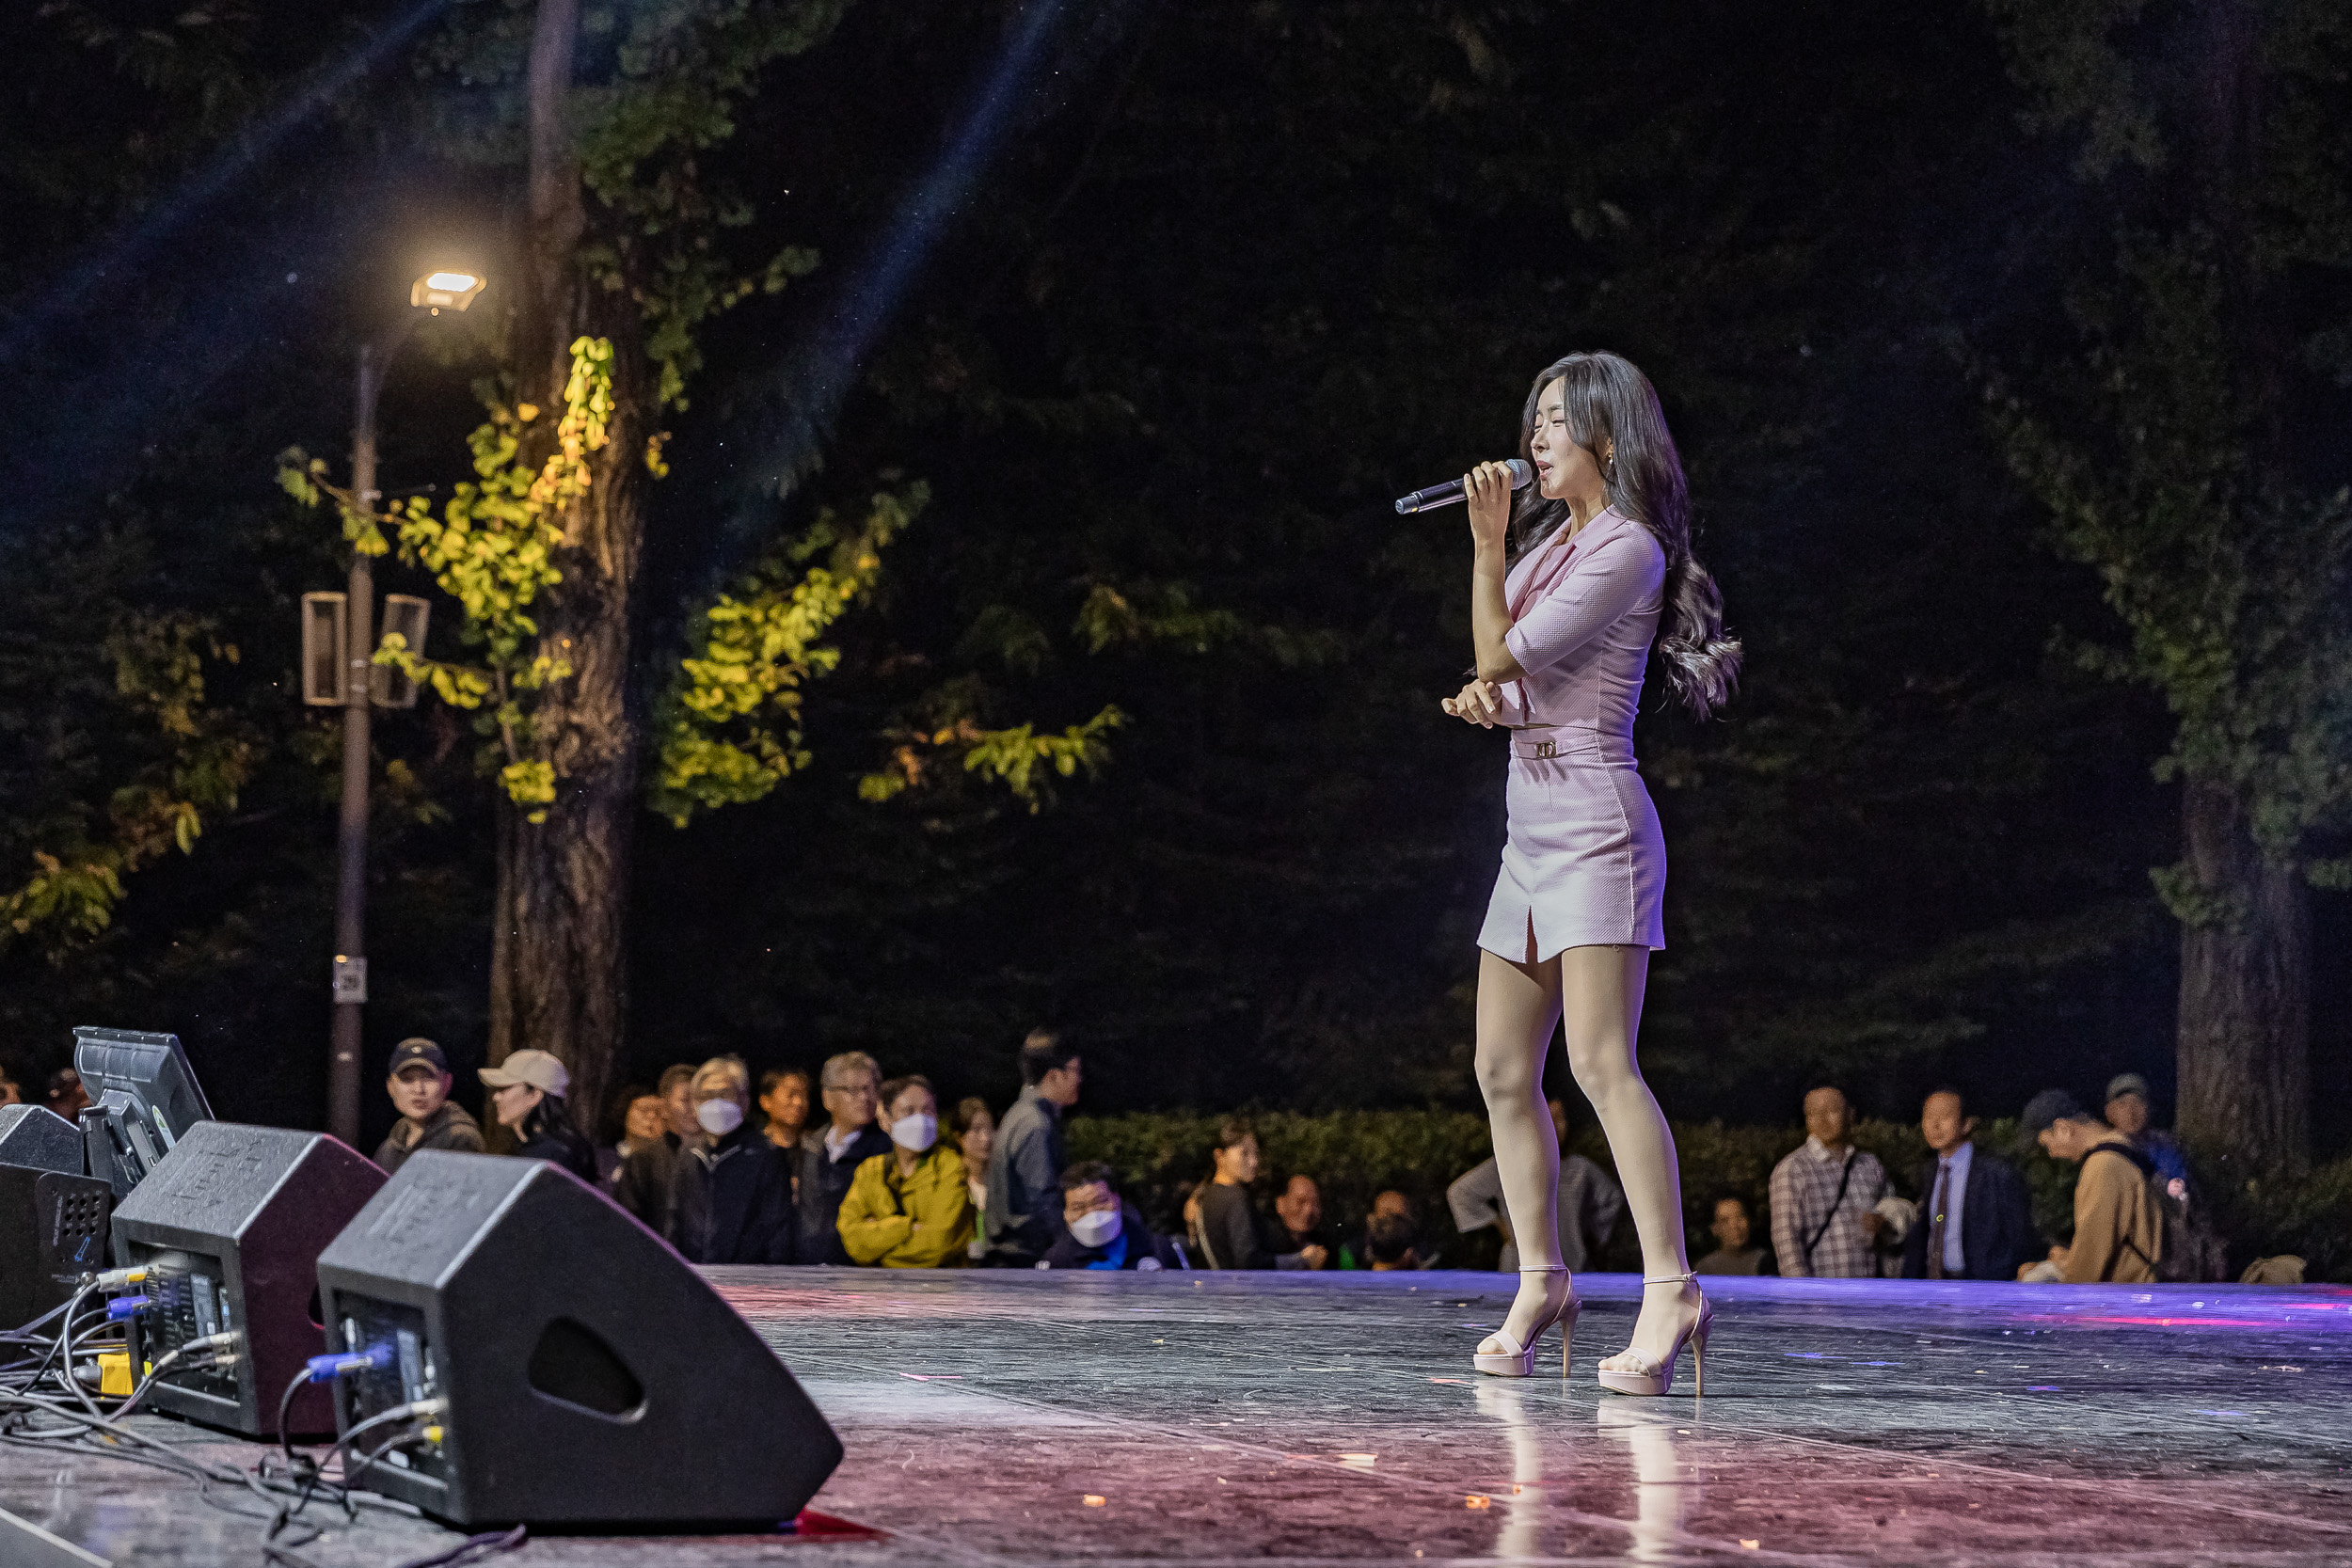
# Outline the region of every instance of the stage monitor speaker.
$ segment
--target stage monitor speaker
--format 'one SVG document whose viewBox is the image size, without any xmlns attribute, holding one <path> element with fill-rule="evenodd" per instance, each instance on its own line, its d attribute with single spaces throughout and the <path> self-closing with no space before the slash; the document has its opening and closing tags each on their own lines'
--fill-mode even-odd
<svg viewBox="0 0 2352 1568">
<path fill-rule="evenodd" d="M 91 1103 L 81 1113 L 89 1175 L 109 1180 L 119 1203 L 197 1123 L 211 1119 L 211 1111 L 177 1036 L 82 1026 L 75 1028 L 75 1068 Z"/>
<path fill-rule="evenodd" d="M 413 1155 L 319 1259 L 318 1275 L 334 1350 L 376 1354 L 379 1367 L 340 1378 L 335 1412 L 342 1432 L 404 1405 L 426 1403 L 426 1413 L 358 1434 L 347 1461 L 356 1481 L 456 1525 L 683 1526 L 771 1529 L 798 1513 L 842 1458 L 840 1441 L 780 1360 L 743 1319 L 668 1245 L 600 1194 L 550 1163 L 427 1149 Z"/>
<path fill-rule="evenodd" d="M 76 1126 L 44 1106 L 18 1103 L 0 1106 L 0 1164 L 75 1175 L 86 1174 L 84 1143 Z"/>
<path fill-rule="evenodd" d="M 104 1269 L 111 1191 L 106 1182 L 83 1176 L 84 1140 L 73 1125 L 44 1107 L 15 1103 L 0 1108 L 0 1328 L 20 1328 L 67 1302 L 79 1275 Z"/>
<path fill-rule="evenodd" d="M 316 1265 L 322 1250 L 387 1180 L 380 1167 L 323 1133 L 199 1120 L 114 1212 L 113 1229 L 117 1265 L 148 1267 L 148 1308 L 132 1319 L 133 1366 L 153 1363 L 186 1342 L 225 1332 L 240 1336 L 231 1357 L 199 1357 L 166 1370 L 148 1398 L 148 1406 L 254 1436 L 278 1437 L 279 1400 L 298 1370 L 326 1347 L 316 1301 Z M 313 1386 L 294 1399 L 287 1425 L 296 1434 L 331 1432 L 334 1419 L 326 1387 Z"/>
</svg>

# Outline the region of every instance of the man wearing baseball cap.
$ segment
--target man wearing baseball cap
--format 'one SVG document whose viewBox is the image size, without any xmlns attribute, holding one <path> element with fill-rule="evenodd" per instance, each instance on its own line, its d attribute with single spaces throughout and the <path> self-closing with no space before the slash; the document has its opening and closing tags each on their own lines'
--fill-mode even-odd
<svg viewBox="0 0 2352 1568">
<path fill-rule="evenodd" d="M 2150 1126 L 2152 1096 L 2147 1080 L 2137 1072 L 2124 1072 L 2114 1077 L 2106 1086 L 2104 1104 L 2106 1121 L 2152 1160 L 2164 1179 L 2186 1181 L 2189 1172 L 2185 1155 L 2171 1133 Z"/>
<path fill-rule="evenodd" d="M 560 1164 L 585 1182 L 596 1182 L 594 1148 L 572 1124 L 564 1101 L 569 1085 L 568 1069 L 558 1057 L 545 1051 L 528 1049 L 511 1053 L 499 1067 L 480 1069 L 479 1078 L 492 1092 L 489 1104 L 500 1124 L 510 1129 L 518 1141 L 513 1154 Z"/>
<path fill-rule="evenodd" d="M 420 1037 L 403 1040 L 393 1051 L 386 1088 L 401 1115 L 373 1158 L 387 1173 L 396 1172 L 408 1156 L 421 1148 L 483 1153 L 485 1141 L 475 1118 L 449 1097 L 453 1082 L 443 1051 L 435 1041 Z"/>
<path fill-rule="evenodd" d="M 2052 1087 L 2030 1099 L 2021 1117 L 2021 1146 L 2032 1141 L 2054 1159 L 2080 1163 L 2074 1196 L 2074 1234 L 2070 1243 L 2052 1247 L 2049 1257 L 2066 1284 L 2155 1282 L 2163 1251 L 2163 1223 L 2139 1163 L 2142 1159 L 2121 1132 L 2084 1108 L 2064 1089 Z"/>
</svg>

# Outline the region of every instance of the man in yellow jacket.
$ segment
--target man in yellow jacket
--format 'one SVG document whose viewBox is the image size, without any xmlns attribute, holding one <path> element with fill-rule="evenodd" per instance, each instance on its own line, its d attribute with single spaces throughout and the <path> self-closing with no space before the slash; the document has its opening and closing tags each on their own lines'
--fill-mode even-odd
<svg viewBox="0 0 2352 1568">
<path fill-rule="evenodd" d="M 928 1079 L 913 1074 L 882 1085 L 881 1118 L 895 1146 L 890 1153 L 868 1158 L 857 1169 L 836 1222 L 844 1246 L 854 1263 L 899 1268 L 959 1267 L 965 1262 L 974 1232 L 974 1216 L 963 1159 L 959 1151 L 939 1142 L 936 1096 Z"/>
</svg>

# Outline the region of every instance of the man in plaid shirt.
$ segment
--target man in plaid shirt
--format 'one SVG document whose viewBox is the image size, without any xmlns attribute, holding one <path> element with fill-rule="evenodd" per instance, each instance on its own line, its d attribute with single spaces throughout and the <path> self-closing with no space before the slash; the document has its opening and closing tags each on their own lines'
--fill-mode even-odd
<svg viewBox="0 0 2352 1568">
<path fill-rule="evenodd" d="M 1877 1276 L 1875 1244 L 1884 1221 L 1874 1208 L 1887 1194 L 1887 1178 L 1878 1159 L 1850 1143 L 1853 1114 L 1841 1090 L 1825 1085 L 1808 1092 L 1804 1102 L 1808 1140 L 1776 1165 L 1769 1181 L 1772 1231 L 1780 1272 L 1784 1276 L 1850 1278 Z"/>
</svg>

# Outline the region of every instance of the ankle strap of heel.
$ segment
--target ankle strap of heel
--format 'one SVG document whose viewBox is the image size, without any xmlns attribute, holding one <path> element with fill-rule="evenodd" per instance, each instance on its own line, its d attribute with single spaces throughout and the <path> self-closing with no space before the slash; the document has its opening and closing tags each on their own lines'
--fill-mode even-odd
<svg viewBox="0 0 2352 1568">
<path fill-rule="evenodd" d="M 1522 1274 L 1536 1273 L 1540 1274 L 1558 1273 L 1565 1274 L 1571 1272 L 1566 1265 L 1520 1265 L 1517 1271 Z"/>
<path fill-rule="evenodd" d="M 1694 1283 L 1698 1277 L 1694 1273 L 1683 1273 L 1673 1275 L 1652 1277 L 1645 1276 L 1642 1282 L 1645 1285 L 1655 1283 Z"/>
</svg>

